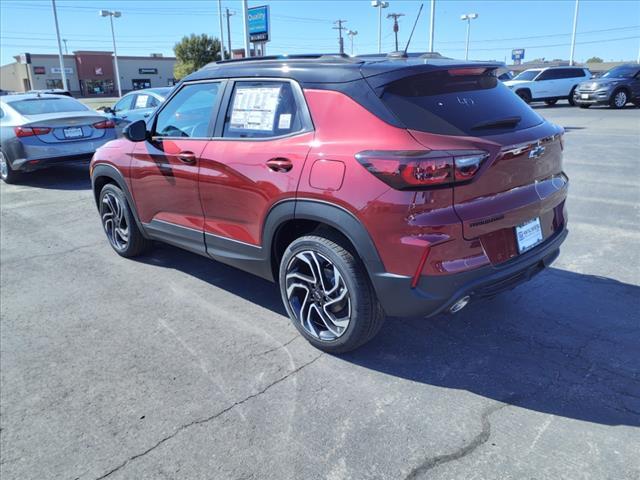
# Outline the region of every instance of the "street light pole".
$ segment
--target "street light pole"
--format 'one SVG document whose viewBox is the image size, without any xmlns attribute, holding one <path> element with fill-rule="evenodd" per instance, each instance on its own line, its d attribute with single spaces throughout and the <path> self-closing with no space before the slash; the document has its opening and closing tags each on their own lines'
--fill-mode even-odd
<svg viewBox="0 0 640 480">
<path fill-rule="evenodd" d="M 476 19 L 479 15 L 476 13 L 471 13 L 469 14 L 465 14 L 460 17 L 462 21 L 467 21 L 466 39 L 465 60 L 468 60 L 469 51 L 470 35 L 470 23 L 472 19 Z"/>
<path fill-rule="evenodd" d="M 64 58 L 63 58 L 61 41 L 58 22 L 56 5 L 55 0 L 52 0 L 52 4 L 54 19 L 56 30 L 57 39 L 59 54 L 59 58 L 60 70 L 62 81 L 63 89 L 67 91 L 69 90 L 66 75 L 64 63 Z M 34 88 L 33 84 L 31 88 Z"/>
<path fill-rule="evenodd" d="M 220 44 L 221 50 L 220 54 L 221 60 L 225 60 L 224 36 L 224 34 L 222 12 L 222 4 L 221 0 L 218 0 L 218 15 L 219 19 L 220 39 Z"/>
<path fill-rule="evenodd" d="M 354 54 L 354 37 L 359 33 L 356 31 L 349 30 L 347 34 L 350 38 L 351 48 L 351 56 L 355 55 Z"/>
<path fill-rule="evenodd" d="M 234 13 L 230 12 L 228 7 L 227 9 L 226 7 L 226 17 L 227 25 L 228 43 L 229 55 L 229 59 L 233 59 L 232 52 L 231 42 L 230 25 L 230 16 L 234 15 Z"/>
<path fill-rule="evenodd" d="M 122 15 L 120 11 L 116 11 L 100 10 L 99 15 L 103 17 L 110 17 L 110 22 L 114 55 L 114 64 L 118 93 L 119 96 L 122 96 L 122 92 L 119 72 L 116 45 L 114 28 L 113 17 L 118 18 Z"/>
<path fill-rule="evenodd" d="M 371 0 L 371 6 L 378 9 L 378 54 L 382 53 L 381 37 L 382 25 L 382 9 L 388 8 L 390 2 L 379 0 Z"/>
<path fill-rule="evenodd" d="M 63 43 L 64 41 L 65 51 L 65 55 L 68 55 L 68 50 L 67 41 L 69 40 L 65 39 L 62 39 Z"/>
<path fill-rule="evenodd" d="M 575 0 L 574 18 L 573 23 L 571 47 L 569 63 L 571 67 L 574 65 L 575 40 L 577 27 L 578 15 L 579 4 L 579 0 Z"/>
<path fill-rule="evenodd" d="M 251 57 L 250 45 L 248 25 L 248 7 L 247 0 L 242 0 L 243 14 L 244 35 L 244 39 L 245 57 Z"/>
<path fill-rule="evenodd" d="M 435 11 L 435 0 L 431 0 L 430 24 L 430 30 L 429 47 L 429 51 L 432 52 L 434 51 L 434 33 Z"/>
</svg>

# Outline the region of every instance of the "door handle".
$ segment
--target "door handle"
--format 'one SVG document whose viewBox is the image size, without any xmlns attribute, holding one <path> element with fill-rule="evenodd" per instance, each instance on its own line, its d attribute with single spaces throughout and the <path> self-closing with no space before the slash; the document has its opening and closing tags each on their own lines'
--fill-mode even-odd
<svg viewBox="0 0 640 480">
<path fill-rule="evenodd" d="M 189 151 L 185 151 L 181 152 L 177 155 L 178 159 L 185 163 L 190 164 L 191 164 L 195 163 L 196 159 L 196 157 L 194 153 Z"/>
<path fill-rule="evenodd" d="M 269 169 L 275 172 L 284 173 L 288 172 L 293 168 L 293 164 L 289 159 L 283 158 L 274 158 L 267 161 L 266 163 Z"/>
</svg>

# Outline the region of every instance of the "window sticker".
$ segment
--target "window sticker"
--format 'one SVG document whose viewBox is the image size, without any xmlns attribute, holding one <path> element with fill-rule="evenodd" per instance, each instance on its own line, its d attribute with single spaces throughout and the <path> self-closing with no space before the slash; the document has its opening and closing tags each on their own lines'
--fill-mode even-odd
<svg viewBox="0 0 640 480">
<path fill-rule="evenodd" d="M 239 87 L 236 89 L 229 128 L 231 130 L 242 130 L 273 131 L 276 111 L 281 88 L 281 84 L 277 86 L 263 87 Z"/>
<path fill-rule="evenodd" d="M 279 117 L 278 125 L 278 129 L 289 129 L 291 126 L 291 119 L 292 115 L 290 114 L 281 114 Z"/>
<path fill-rule="evenodd" d="M 137 109 L 140 108 L 146 108 L 148 97 L 148 95 L 138 95 L 136 98 L 135 107 L 133 107 Z"/>
</svg>

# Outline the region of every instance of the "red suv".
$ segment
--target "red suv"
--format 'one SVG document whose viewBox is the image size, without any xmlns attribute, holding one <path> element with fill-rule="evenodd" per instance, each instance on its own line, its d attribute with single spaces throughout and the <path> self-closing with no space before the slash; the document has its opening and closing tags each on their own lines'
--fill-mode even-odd
<svg viewBox="0 0 640 480">
<path fill-rule="evenodd" d="M 123 137 L 97 150 L 91 168 L 93 189 L 106 235 L 117 253 L 128 258 L 140 254 L 157 239 L 278 282 L 284 304 L 293 323 L 309 342 L 323 350 L 336 353 L 354 349 L 375 336 L 386 316 L 430 316 L 463 308 L 470 300 L 494 295 L 532 277 L 555 259 L 567 234 L 565 204 L 568 180 L 562 169 L 563 130 L 539 116 L 495 77 L 500 64 L 412 56 L 403 58 L 371 57 L 308 56 L 253 59 L 213 63 L 184 79 L 149 120 L 130 123 Z"/>
</svg>

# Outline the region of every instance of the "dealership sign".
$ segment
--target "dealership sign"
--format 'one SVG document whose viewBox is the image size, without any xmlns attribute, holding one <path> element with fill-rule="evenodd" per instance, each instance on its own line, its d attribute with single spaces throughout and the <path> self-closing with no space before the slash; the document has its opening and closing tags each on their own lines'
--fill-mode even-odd
<svg viewBox="0 0 640 480">
<path fill-rule="evenodd" d="M 156 74 L 158 73 L 158 69 L 156 68 L 138 68 L 139 74 Z"/>
<path fill-rule="evenodd" d="M 525 53 L 525 49 L 513 49 L 512 52 L 512 60 L 517 61 L 521 61 L 523 58 L 524 60 Z"/>
<path fill-rule="evenodd" d="M 250 39 L 251 42 L 268 42 L 270 38 L 269 6 L 263 6 L 253 7 L 248 9 L 248 27 Z"/>
<path fill-rule="evenodd" d="M 46 74 L 46 68 L 43 66 L 34 66 L 33 69 L 34 74 L 38 75 L 42 75 Z"/>
</svg>

